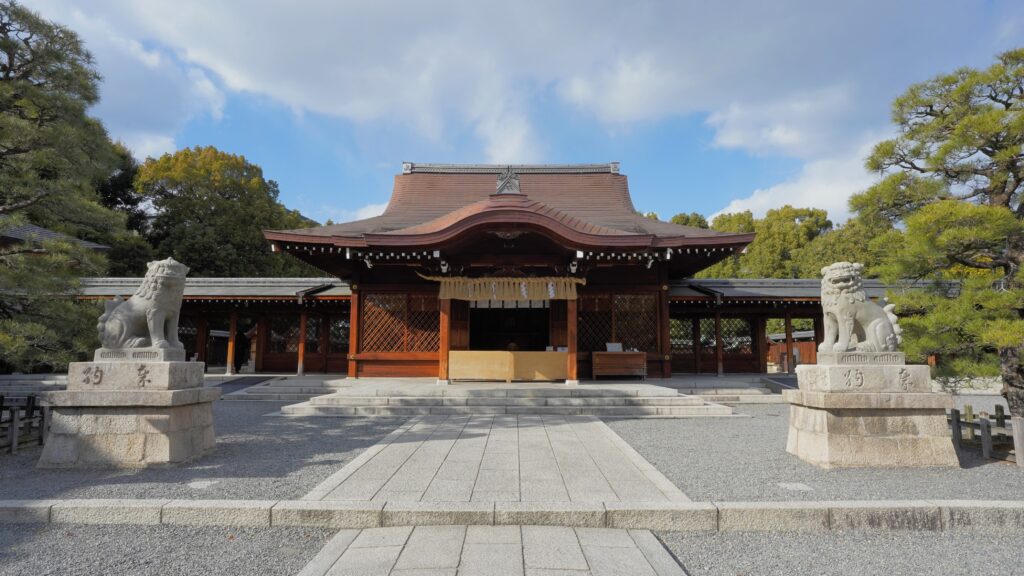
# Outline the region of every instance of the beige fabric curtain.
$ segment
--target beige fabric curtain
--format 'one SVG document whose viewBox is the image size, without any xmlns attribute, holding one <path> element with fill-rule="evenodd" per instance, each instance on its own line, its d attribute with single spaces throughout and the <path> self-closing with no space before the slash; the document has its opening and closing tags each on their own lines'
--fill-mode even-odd
<svg viewBox="0 0 1024 576">
<path fill-rule="evenodd" d="M 577 300 L 577 285 L 586 284 L 585 279 L 570 277 L 534 277 L 528 278 L 494 277 L 480 278 L 427 276 L 420 274 L 425 279 L 440 282 L 439 298 L 475 301 L 502 300 L 512 301 L 539 300 Z"/>
</svg>

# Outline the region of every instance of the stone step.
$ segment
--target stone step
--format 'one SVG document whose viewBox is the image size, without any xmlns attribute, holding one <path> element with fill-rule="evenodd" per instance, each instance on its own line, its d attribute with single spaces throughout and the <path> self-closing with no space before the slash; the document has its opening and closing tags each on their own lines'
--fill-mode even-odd
<svg viewBox="0 0 1024 576">
<path fill-rule="evenodd" d="M 317 387 L 281 386 L 277 385 L 271 386 L 263 386 L 257 385 L 245 389 L 254 393 L 289 394 L 300 394 L 321 395 L 334 393 L 336 390 L 331 388 Z"/>
<path fill-rule="evenodd" d="M 750 395 L 699 395 L 700 398 L 708 402 L 730 404 L 785 404 L 786 400 L 779 394 L 764 395 L 752 394 Z"/>
<path fill-rule="evenodd" d="M 222 396 L 221 400 L 238 401 L 266 401 L 289 402 L 303 402 L 315 397 L 317 395 L 305 394 L 275 394 L 253 393 L 235 393 Z"/>
<path fill-rule="evenodd" d="M 702 399 L 689 396 L 623 397 L 593 397 L 571 398 L 558 397 L 514 398 L 460 397 L 429 397 L 343 396 L 331 394 L 310 399 L 310 404 L 316 406 L 492 406 L 567 406 L 572 407 L 589 406 L 698 406 L 705 403 Z"/>
<path fill-rule="evenodd" d="M 733 414 L 732 410 L 726 406 L 707 404 L 696 406 L 345 406 L 315 405 L 306 402 L 281 408 L 283 414 L 298 416 L 401 416 L 434 415 L 580 415 L 626 417 L 685 417 L 728 416 Z"/>
</svg>

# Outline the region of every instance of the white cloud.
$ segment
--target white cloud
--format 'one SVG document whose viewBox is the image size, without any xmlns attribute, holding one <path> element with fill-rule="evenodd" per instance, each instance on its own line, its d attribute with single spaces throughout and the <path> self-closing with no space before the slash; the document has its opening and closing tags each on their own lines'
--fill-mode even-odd
<svg viewBox="0 0 1024 576">
<path fill-rule="evenodd" d="M 851 195 L 864 190 L 876 180 L 877 176 L 867 171 L 864 166 L 864 161 L 875 139 L 867 139 L 864 144 L 839 155 L 808 161 L 794 178 L 766 188 L 756 190 L 748 197 L 734 200 L 709 219 L 722 213 L 731 213 L 749 210 L 757 217 L 763 216 L 768 210 L 788 204 L 797 207 L 817 208 L 826 209 L 832 222 L 843 222 L 850 216 L 847 201 Z"/>
<path fill-rule="evenodd" d="M 538 102 L 552 101 L 613 128 L 695 113 L 707 115 L 715 146 L 796 157 L 807 163 L 800 177 L 767 190 L 793 195 L 805 183 L 827 184 L 820 170 L 845 168 L 851 178 L 849 142 L 887 124 L 887 103 L 907 84 L 960 64 L 987 64 L 993 53 L 1020 43 L 1021 4 L 999 4 L 988 17 L 982 10 L 964 12 L 955 0 L 834 2 L 737 0 L 732 2 L 587 0 L 496 2 L 304 2 L 299 10 L 288 0 L 159 1 L 91 0 L 87 13 L 78 0 L 36 0 L 46 16 L 65 22 L 83 35 L 106 76 L 99 113 L 115 135 L 132 132 L 173 137 L 189 119 L 203 113 L 217 119 L 224 113 L 225 91 L 267 97 L 301 114 L 312 112 L 357 123 L 412 130 L 444 149 L 469 134 L 477 141 L 481 161 L 522 162 L 545 160 L 544 126 L 539 123 Z M 893 55 L 905 50 L 907 38 L 913 38 L 914 57 L 900 60 L 899 73 L 893 73 Z M 837 195 L 844 184 L 832 182 L 828 189 Z"/>
<path fill-rule="evenodd" d="M 114 135 L 132 151 L 134 156 L 139 159 L 144 159 L 150 157 L 158 157 L 165 153 L 174 152 L 176 148 L 175 142 L 173 137 L 169 135 L 143 132 L 127 131 L 123 131 Z"/>
<path fill-rule="evenodd" d="M 387 206 L 387 203 L 382 203 L 378 204 L 369 204 L 355 210 L 355 219 L 364 219 L 376 216 L 382 214 Z"/>
<path fill-rule="evenodd" d="M 835 86 L 803 94 L 794 94 L 775 100 L 744 103 L 734 102 L 710 115 L 707 122 L 716 129 L 713 145 L 726 148 L 738 148 L 757 153 L 780 153 L 805 158 L 818 156 L 824 150 L 834 150 L 837 145 L 845 145 L 835 120 L 848 113 L 850 105 L 849 89 L 844 86 Z"/>
<path fill-rule="evenodd" d="M 174 57 L 167 47 L 148 43 L 126 22 L 97 10 L 85 11 L 78 5 L 61 0 L 42 0 L 34 7 L 47 17 L 64 23 L 80 35 L 95 58 L 103 78 L 100 88 L 100 101 L 91 112 L 103 120 L 112 137 L 123 142 L 140 158 L 175 150 L 175 136 L 192 117 L 207 114 L 216 119 L 221 117 L 225 103 L 225 94 L 201 68 L 183 63 Z"/>
<path fill-rule="evenodd" d="M 323 222 L 329 219 L 336 223 L 339 223 L 370 218 L 382 214 L 387 206 L 387 203 L 376 203 L 374 204 L 368 204 L 354 209 L 340 208 L 336 206 L 320 205 L 318 209 L 310 210 L 303 209 L 302 213 L 318 221 Z"/>
</svg>

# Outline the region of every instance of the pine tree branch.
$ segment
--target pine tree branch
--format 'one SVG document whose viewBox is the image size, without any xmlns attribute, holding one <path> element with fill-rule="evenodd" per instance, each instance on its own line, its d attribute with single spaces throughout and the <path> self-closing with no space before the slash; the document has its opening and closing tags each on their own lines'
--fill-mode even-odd
<svg viewBox="0 0 1024 576">
<path fill-rule="evenodd" d="M 49 195 L 50 191 L 43 191 L 23 200 L 5 205 L 0 205 L 0 215 L 2 215 L 26 208 L 33 205 Z"/>
</svg>

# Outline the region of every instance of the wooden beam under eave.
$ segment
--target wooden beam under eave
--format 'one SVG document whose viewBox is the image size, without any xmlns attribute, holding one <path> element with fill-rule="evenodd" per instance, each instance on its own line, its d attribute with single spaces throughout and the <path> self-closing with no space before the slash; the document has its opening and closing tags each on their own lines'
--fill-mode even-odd
<svg viewBox="0 0 1024 576">
<path fill-rule="evenodd" d="M 662 360 L 662 374 L 663 378 L 670 378 L 672 373 L 671 351 L 670 318 L 670 309 L 668 295 L 668 276 L 666 267 L 661 266 L 660 275 L 661 283 L 658 296 L 659 304 L 659 349 Z"/>
<path fill-rule="evenodd" d="M 451 299 L 439 299 L 439 306 L 440 320 L 439 329 L 438 380 L 444 382 L 448 381 L 449 373 L 449 359 L 451 324 Z"/>
<path fill-rule="evenodd" d="M 238 321 L 238 314 L 236 310 L 231 310 L 229 318 L 229 335 L 227 347 L 227 364 L 225 374 L 228 375 L 233 375 L 235 372 L 234 368 L 236 351 L 236 336 Z"/>
<path fill-rule="evenodd" d="M 577 344 L 578 299 L 567 300 L 566 328 L 568 353 L 567 356 L 567 383 L 578 383 Z"/>
<path fill-rule="evenodd" d="M 356 358 L 360 348 L 360 344 L 359 340 L 360 336 L 361 310 L 361 301 L 360 292 L 353 286 L 350 304 L 350 333 L 349 344 L 348 365 L 347 369 L 348 377 L 353 378 L 358 378 L 358 362 Z"/>
<path fill-rule="evenodd" d="M 787 310 L 784 317 L 785 325 L 785 335 L 787 364 L 787 373 L 792 374 L 795 372 L 795 360 L 793 355 L 794 351 L 793 340 L 792 320 L 791 313 Z"/>
<path fill-rule="evenodd" d="M 297 367 L 296 372 L 298 376 L 303 376 L 305 372 L 305 368 L 304 363 L 305 359 L 306 337 L 308 316 L 307 312 L 304 308 L 300 313 L 299 332 L 299 340 L 297 350 Z"/>
<path fill-rule="evenodd" d="M 724 344 L 721 332 L 721 313 L 716 311 L 714 318 L 715 333 L 716 347 L 715 351 L 717 368 L 717 375 L 721 377 L 724 373 Z"/>
</svg>

